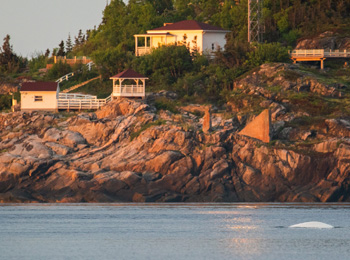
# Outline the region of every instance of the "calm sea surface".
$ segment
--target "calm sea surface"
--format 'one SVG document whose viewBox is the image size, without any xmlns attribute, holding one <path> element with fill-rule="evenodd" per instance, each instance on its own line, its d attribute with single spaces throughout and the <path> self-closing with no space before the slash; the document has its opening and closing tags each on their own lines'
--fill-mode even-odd
<svg viewBox="0 0 350 260">
<path fill-rule="evenodd" d="M 0 259 L 350 259 L 350 204 L 28 204 L 0 204 Z M 335 229 L 292 229 L 287 226 L 306 221 L 319 221 L 334 225 Z"/>
</svg>

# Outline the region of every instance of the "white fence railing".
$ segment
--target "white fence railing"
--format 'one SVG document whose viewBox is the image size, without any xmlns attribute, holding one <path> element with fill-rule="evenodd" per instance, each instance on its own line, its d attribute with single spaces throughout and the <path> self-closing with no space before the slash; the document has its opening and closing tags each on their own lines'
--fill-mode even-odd
<svg viewBox="0 0 350 260">
<path fill-rule="evenodd" d="M 137 47 L 136 52 L 136 56 L 140 56 L 145 55 L 151 53 L 152 49 L 151 47 Z"/>
<path fill-rule="evenodd" d="M 58 83 L 60 83 L 65 80 L 69 81 L 67 80 L 75 75 L 74 72 L 70 72 L 72 73 L 69 73 L 61 77 L 57 80 L 55 81 Z"/>
<path fill-rule="evenodd" d="M 97 99 L 96 96 L 87 95 L 75 94 L 64 93 L 60 93 L 59 95 L 58 104 L 58 109 L 76 110 L 93 109 L 98 109 L 105 105 L 109 102 L 111 101 L 112 97 L 111 95 L 104 99 Z"/>
<path fill-rule="evenodd" d="M 297 50 L 294 50 L 290 53 L 292 58 L 306 58 L 311 57 L 330 58 L 337 58 L 350 57 L 350 50 L 335 50 L 315 49 L 301 49 Z"/>
<path fill-rule="evenodd" d="M 312 49 L 310 50 L 293 50 L 291 54 L 292 57 L 324 57 L 324 50 L 322 49 Z"/>
<path fill-rule="evenodd" d="M 59 99 L 97 99 L 97 96 L 83 94 L 75 93 L 59 93 Z"/>
<path fill-rule="evenodd" d="M 68 81 L 69 79 L 70 78 L 74 76 L 75 74 L 76 73 L 81 71 L 82 70 L 77 70 L 79 71 L 72 72 L 65 75 L 56 80 L 57 83 L 60 83 L 65 80 Z M 92 68 L 95 65 L 94 62 L 90 61 L 89 63 L 85 64 L 87 67 L 90 72 Z"/>
<path fill-rule="evenodd" d="M 143 85 L 123 85 L 121 86 L 114 86 L 113 89 L 113 95 L 116 96 L 144 96 L 145 93 L 145 89 Z"/>
</svg>

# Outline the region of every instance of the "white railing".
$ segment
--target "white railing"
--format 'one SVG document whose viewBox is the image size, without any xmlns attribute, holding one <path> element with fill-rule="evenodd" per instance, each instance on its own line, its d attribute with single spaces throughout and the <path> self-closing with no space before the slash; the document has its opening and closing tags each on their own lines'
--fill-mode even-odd
<svg viewBox="0 0 350 260">
<path fill-rule="evenodd" d="M 87 63 L 86 66 L 87 66 L 89 71 L 91 71 L 93 65 L 94 66 L 95 65 L 94 62 L 90 61 L 92 62 Z"/>
<path fill-rule="evenodd" d="M 73 93 L 61 93 L 63 92 L 59 93 L 59 99 L 95 99 L 96 101 L 97 97 L 97 96 L 83 94 Z"/>
<path fill-rule="evenodd" d="M 68 81 L 69 79 L 70 78 L 74 76 L 76 72 L 81 72 L 81 70 L 77 70 L 79 71 L 72 72 L 65 75 L 56 80 L 57 83 L 60 83 L 65 80 Z M 85 64 L 87 67 L 90 72 L 92 68 L 95 65 L 94 62 L 90 61 L 89 63 Z"/>
<path fill-rule="evenodd" d="M 112 99 L 112 94 L 106 98 L 105 99 L 106 103 L 105 101 L 106 104 L 110 102 Z"/>
<path fill-rule="evenodd" d="M 98 109 L 105 105 L 112 100 L 112 95 L 111 95 L 104 99 L 97 99 L 96 96 L 89 96 L 94 98 L 59 98 L 58 101 L 58 109 L 63 109 L 72 110 L 79 109 L 77 110 L 92 109 Z M 67 95 L 68 96 L 73 95 L 75 94 L 65 94 L 61 96 L 63 97 Z M 89 95 L 84 95 L 87 96 Z"/>
<path fill-rule="evenodd" d="M 333 57 L 335 58 L 339 57 L 339 58 L 343 57 L 347 58 L 345 57 L 350 57 L 350 50 L 330 50 L 326 52 L 325 53 L 325 57 L 331 57 L 329 58 Z"/>
<path fill-rule="evenodd" d="M 309 50 L 293 50 L 291 54 L 292 57 L 324 57 L 324 50 L 322 49 L 311 49 Z"/>
<path fill-rule="evenodd" d="M 335 58 L 350 57 L 350 50 L 334 50 L 314 49 L 302 49 L 298 50 L 294 50 L 290 53 L 292 58 L 306 58 L 311 57 L 330 58 Z"/>
<path fill-rule="evenodd" d="M 61 77 L 57 80 L 56 81 L 57 83 L 61 83 L 62 81 L 67 80 L 68 82 L 68 79 L 74 76 L 74 72 L 70 72 L 72 73 L 69 73 Z"/>
<path fill-rule="evenodd" d="M 117 96 L 132 97 L 141 97 L 145 96 L 145 89 L 143 85 L 124 85 L 120 86 L 114 86 L 113 89 L 113 96 Z"/>
<path fill-rule="evenodd" d="M 136 52 L 136 56 L 140 56 L 148 54 L 151 52 L 151 47 L 137 47 Z"/>
</svg>

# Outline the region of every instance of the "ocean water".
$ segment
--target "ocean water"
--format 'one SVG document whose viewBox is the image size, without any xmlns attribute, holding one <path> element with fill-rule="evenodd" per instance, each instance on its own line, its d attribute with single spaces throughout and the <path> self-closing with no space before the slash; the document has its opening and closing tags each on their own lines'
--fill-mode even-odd
<svg viewBox="0 0 350 260">
<path fill-rule="evenodd" d="M 0 259 L 196 259 L 350 259 L 350 204 L 0 204 Z M 336 227 L 332 229 L 297 229 L 287 228 L 291 225 L 309 221 L 321 221 Z"/>
</svg>

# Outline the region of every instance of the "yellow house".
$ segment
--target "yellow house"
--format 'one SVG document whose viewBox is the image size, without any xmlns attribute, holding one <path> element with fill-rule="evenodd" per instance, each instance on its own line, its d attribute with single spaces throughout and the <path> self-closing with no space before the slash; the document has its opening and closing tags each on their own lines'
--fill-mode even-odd
<svg viewBox="0 0 350 260">
<path fill-rule="evenodd" d="M 23 83 L 20 91 L 21 95 L 21 111 L 32 111 L 37 110 L 54 111 L 58 111 L 58 102 L 57 102 L 60 90 L 58 83 L 54 82 L 26 82 Z"/>
<path fill-rule="evenodd" d="M 135 39 L 135 55 L 138 56 L 149 54 L 151 50 L 160 46 L 173 44 L 178 45 L 184 45 L 192 52 L 196 51 L 201 54 L 211 55 L 218 49 L 223 49 L 226 43 L 225 35 L 230 32 L 219 27 L 191 20 L 185 20 L 175 23 L 165 23 L 164 26 L 154 29 L 148 30 L 146 34 L 138 34 L 134 35 Z"/>
</svg>

